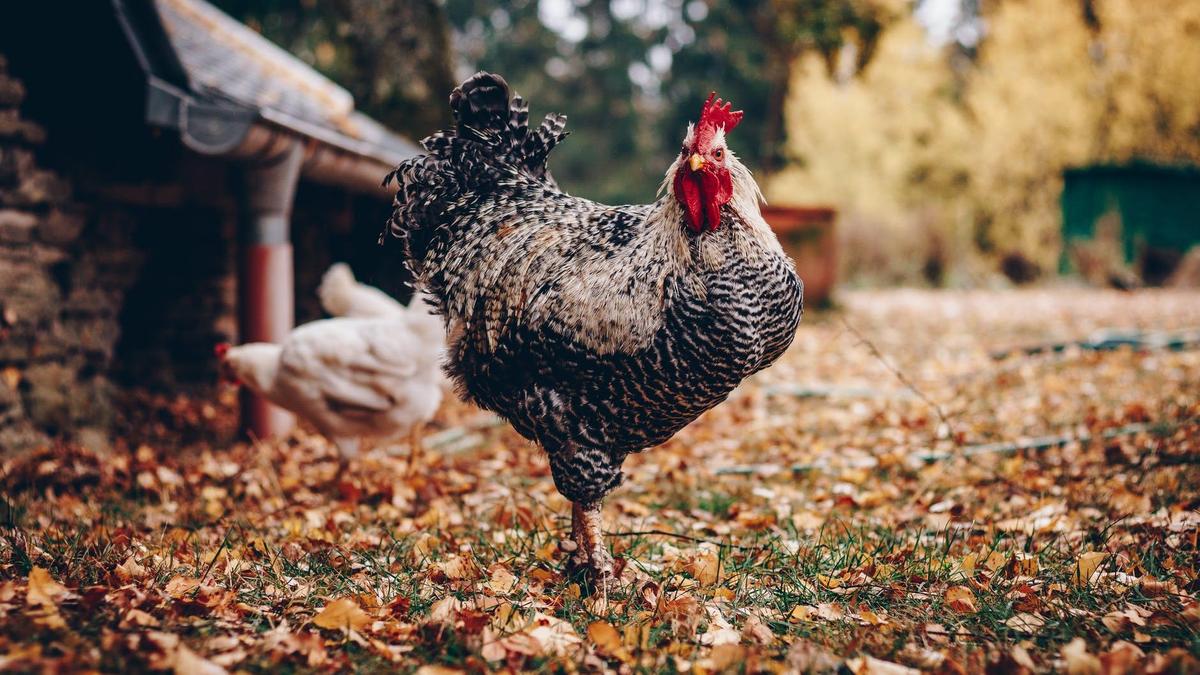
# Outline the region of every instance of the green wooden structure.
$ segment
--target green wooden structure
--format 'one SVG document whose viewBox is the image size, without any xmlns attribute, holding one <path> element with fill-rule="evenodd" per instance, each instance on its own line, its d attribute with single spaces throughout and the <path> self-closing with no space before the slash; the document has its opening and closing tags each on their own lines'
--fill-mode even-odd
<svg viewBox="0 0 1200 675">
<path fill-rule="evenodd" d="M 1097 222 L 1106 215 L 1115 214 L 1120 218 L 1122 244 L 1126 261 L 1135 266 L 1148 248 L 1184 253 L 1192 247 L 1200 244 L 1200 167 L 1156 165 L 1144 163 L 1124 165 L 1098 165 L 1064 171 L 1064 187 L 1061 200 L 1063 220 L 1063 253 L 1060 266 L 1063 273 L 1069 270 L 1068 252 L 1072 241 L 1094 238 Z"/>
</svg>

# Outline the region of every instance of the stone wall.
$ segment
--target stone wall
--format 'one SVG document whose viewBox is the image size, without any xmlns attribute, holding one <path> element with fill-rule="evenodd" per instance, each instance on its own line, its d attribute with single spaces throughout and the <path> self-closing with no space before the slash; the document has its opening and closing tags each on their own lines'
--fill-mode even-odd
<svg viewBox="0 0 1200 675">
<path fill-rule="evenodd" d="M 185 152 L 170 138 L 154 134 L 137 125 L 107 135 L 108 143 L 91 147 L 81 124 L 99 124 L 46 105 L 45 89 L 57 85 L 37 78 L 23 83 L 0 53 L 0 455 L 66 439 L 104 445 L 115 428 L 126 433 L 149 413 L 135 408 L 143 392 L 212 400 L 218 386 L 213 346 L 219 341 L 236 341 L 236 165 Z M 397 246 L 379 248 L 375 242 L 391 206 L 378 196 L 350 196 L 343 191 L 301 181 L 293 213 L 297 321 L 304 322 L 323 316 L 314 292 L 327 265 L 339 260 L 350 262 L 360 277 L 402 298 L 409 296 Z"/>
<path fill-rule="evenodd" d="M 227 204 L 205 207 L 190 203 L 156 204 L 151 200 L 106 197 L 102 184 L 72 185 L 76 170 L 62 167 L 62 157 L 46 158 L 47 128 L 21 114 L 25 89 L 0 54 L 0 454 L 38 446 L 58 437 L 103 443 L 113 424 L 120 383 L 164 390 L 190 386 L 212 388 L 216 380 L 211 346 L 232 328 L 232 222 Z"/>
</svg>

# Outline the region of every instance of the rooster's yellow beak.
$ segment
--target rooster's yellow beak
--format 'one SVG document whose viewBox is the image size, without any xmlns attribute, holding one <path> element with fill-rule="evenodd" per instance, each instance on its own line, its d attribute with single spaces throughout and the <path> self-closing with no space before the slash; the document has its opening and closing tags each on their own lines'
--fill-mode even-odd
<svg viewBox="0 0 1200 675">
<path fill-rule="evenodd" d="M 702 156 L 697 153 L 693 153 L 689 159 L 689 166 L 693 172 L 698 171 L 704 167 L 705 162 Z"/>
</svg>

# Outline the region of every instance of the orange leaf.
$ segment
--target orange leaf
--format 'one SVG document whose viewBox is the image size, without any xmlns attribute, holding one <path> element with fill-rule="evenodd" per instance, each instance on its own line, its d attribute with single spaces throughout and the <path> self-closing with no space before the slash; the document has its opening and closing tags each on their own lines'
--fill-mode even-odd
<svg viewBox="0 0 1200 675">
<path fill-rule="evenodd" d="M 590 624 L 587 629 L 587 634 L 590 641 L 602 651 L 609 654 L 614 654 L 622 648 L 621 636 L 612 625 L 604 621 L 595 621 Z"/>
<path fill-rule="evenodd" d="M 68 589 L 53 579 L 47 570 L 34 566 L 29 573 L 27 596 L 27 604 L 49 607 L 55 607 L 58 599 L 69 594 Z"/>
<path fill-rule="evenodd" d="M 946 606 L 955 611 L 961 613 L 968 613 L 972 614 L 978 611 L 974 593 L 968 587 L 962 586 L 954 586 L 947 589 L 944 598 Z"/>
<path fill-rule="evenodd" d="M 1077 561 L 1076 568 L 1072 578 L 1075 584 L 1086 585 L 1090 580 L 1100 566 L 1109 555 L 1104 552 L 1086 552 L 1081 555 Z"/>
<path fill-rule="evenodd" d="M 353 598 L 345 597 L 336 600 L 328 605 L 318 614 L 313 618 L 313 623 L 319 627 L 331 630 L 341 629 L 352 630 L 359 630 L 371 622 L 370 617 L 364 612 Z"/>
</svg>

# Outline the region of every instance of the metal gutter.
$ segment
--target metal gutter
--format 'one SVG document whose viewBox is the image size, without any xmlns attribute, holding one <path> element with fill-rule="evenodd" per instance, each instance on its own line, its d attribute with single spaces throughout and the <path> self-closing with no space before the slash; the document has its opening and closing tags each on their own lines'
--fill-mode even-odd
<svg viewBox="0 0 1200 675">
<path fill-rule="evenodd" d="M 205 101 L 152 76 L 148 80 L 147 121 L 158 126 L 176 129 L 183 144 L 199 154 L 235 160 L 263 160 L 281 152 L 292 143 L 300 143 L 305 150 L 301 170 L 303 176 L 319 183 L 338 186 L 356 192 L 385 196 L 389 193 L 381 185 L 383 177 L 403 158 L 395 158 L 394 163 L 379 157 L 369 144 L 330 132 L 316 125 L 276 112 L 254 110 L 230 101 Z"/>
<path fill-rule="evenodd" d="M 146 0 L 112 0 L 118 19 L 147 78 L 146 121 L 153 125 L 177 130 L 185 146 L 202 155 L 232 159 L 262 159 L 292 141 L 301 142 L 305 153 L 300 173 L 315 182 L 341 187 L 355 192 L 387 196 L 388 192 L 381 187 L 382 178 L 406 156 L 401 153 L 346 135 L 268 107 L 259 108 L 206 91 L 197 91 L 165 36 L 165 31 L 154 3 Z"/>
</svg>

